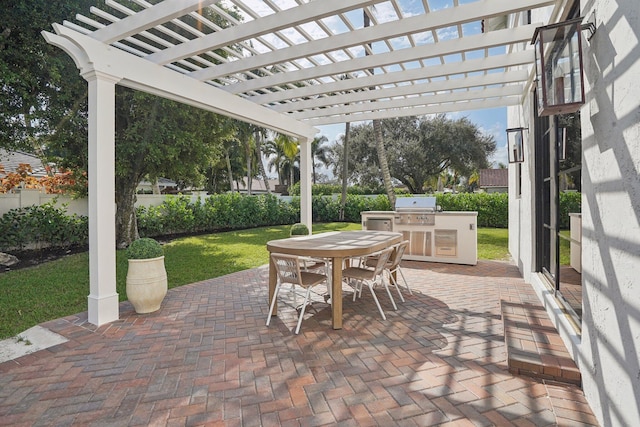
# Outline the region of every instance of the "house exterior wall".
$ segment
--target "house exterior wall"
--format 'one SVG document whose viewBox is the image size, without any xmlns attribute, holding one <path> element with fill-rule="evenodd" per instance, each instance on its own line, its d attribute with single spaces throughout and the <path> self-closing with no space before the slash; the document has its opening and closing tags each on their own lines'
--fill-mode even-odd
<svg viewBox="0 0 640 427">
<path fill-rule="evenodd" d="M 585 48 L 586 103 L 581 110 L 581 122 L 583 143 L 582 242 L 582 264 L 584 317 L 581 350 L 585 394 L 603 425 L 640 425 L 640 310 L 640 178 L 640 87 L 638 80 L 640 73 L 640 3 L 636 0 L 599 0 L 581 13 L 588 18 L 595 9 L 597 32 Z"/>
<path fill-rule="evenodd" d="M 509 166 L 509 249 L 523 276 L 537 292 L 581 372 L 584 394 L 602 426 L 640 426 L 640 393 L 636 390 L 640 380 L 640 226 L 640 77 L 640 2 L 636 0 L 583 0 L 581 14 L 587 20 L 595 9 L 597 31 L 591 40 L 587 42 L 588 31 L 583 31 L 583 53 L 586 103 L 581 107 L 582 149 L 582 265 L 583 308 L 581 332 L 577 332 L 563 314 L 553 296 L 535 271 L 535 218 L 534 171 L 535 159 L 531 92 L 527 94 L 522 105 L 508 108 L 508 127 L 529 127 L 529 133 L 525 132 L 525 161 L 522 167 L 522 190 L 519 198 L 515 184 L 517 178 L 515 165 Z M 550 9 L 547 16 L 533 16 L 531 21 L 549 23 Z"/>
</svg>

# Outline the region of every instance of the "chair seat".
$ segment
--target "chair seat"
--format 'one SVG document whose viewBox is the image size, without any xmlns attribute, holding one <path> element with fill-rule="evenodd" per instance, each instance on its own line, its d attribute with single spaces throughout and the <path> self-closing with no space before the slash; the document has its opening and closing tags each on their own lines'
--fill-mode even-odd
<svg viewBox="0 0 640 427">
<path fill-rule="evenodd" d="M 300 274 L 301 283 L 299 284 L 303 287 L 311 287 L 321 283 L 327 279 L 327 276 L 322 274 L 305 271 L 301 271 Z"/>
<path fill-rule="evenodd" d="M 375 270 L 368 269 L 359 267 L 348 267 L 342 271 L 343 278 L 351 278 L 361 280 L 372 280 L 375 278 L 376 274 Z"/>
</svg>

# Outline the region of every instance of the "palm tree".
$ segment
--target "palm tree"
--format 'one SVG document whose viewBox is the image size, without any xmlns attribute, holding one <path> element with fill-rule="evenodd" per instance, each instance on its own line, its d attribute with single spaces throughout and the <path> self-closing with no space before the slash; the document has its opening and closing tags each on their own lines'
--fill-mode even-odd
<svg viewBox="0 0 640 427">
<path fill-rule="evenodd" d="M 342 177 L 342 184 L 341 203 L 339 215 L 339 220 L 344 222 L 344 212 L 346 204 L 347 191 L 348 177 L 348 167 L 349 153 L 348 146 L 350 131 L 350 122 L 347 121 L 345 124 L 345 134 L 343 140 L 343 154 Z"/>
<path fill-rule="evenodd" d="M 346 204 L 347 191 L 348 183 L 348 170 L 349 148 L 350 124 L 349 120 L 345 124 L 345 132 L 343 140 L 343 149 L 342 180 L 342 184 L 341 201 L 339 215 L 339 220 L 344 222 L 344 212 Z M 345 80 L 353 77 L 349 74 L 345 74 L 340 76 L 340 80 Z"/>
<path fill-rule="evenodd" d="M 330 162 L 329 157 L 328 159 L 329 148 L 322 145 L 328 141 L 327 136 L 321 135 L 323 136 L 315 137 L 311 144 L 312 166 L 312 174 L 313 184 L 317 183 L 316 182 L 316 166 L 315 159 L 319 160 L 319 162 L 325 166 L 329 166 Z"/>
<path fill-rule="evenodd" d="M 280 184 L 284 184 L 283 166 L 285 159 L 284 154 L 280 148 L 276 143 L 275 140 L 267 140 L 263 146 L 263 151 L 265 155 L 270 158 L 267 165 L 270 173 L 274 168 L 278 176 L 278 181 Z"/>
<path fill-rule="evenodd" d="M 299 156 L 299 147 L 297 142 L 290 136 L 282 134 L 278 134 L 270 145 L 270 150 L 276 152 L 276 158 L 269 162 L 270 167 L 273 165 L 278 164 L 279 175 L 280 183 L 283 183 L 285 170 L 289 172 L 288 186 L 292 186 L 294 183 L 294 175 L 295 163 Z"/>
<path fill-rule="evenodd" d="M 267 193 L 270 194 L 271 192 L 268 180 L 268 177 L 265 170 L 263 160 L 263 146 L 262 142 L 267 133 L 267 129 L 259 127 L 255 127 L 254 131 L 255 149 L 256 163 L 257 161 L 258 168 L 264 182 Z"/>
<path fill-rule="evenodd" d="M 251 187 L 253 175 L 252 159 L 253 159 L 255 153 L 254 148 L 254 137 L 253 135 L 255 127 L 254 125 L 240 121 L 236 121 L 235 128 L 236 126 L 236 138 L 244 148 L 246 165 L 247 189 L 248 195 L 251 195 Z"/>
</svg>

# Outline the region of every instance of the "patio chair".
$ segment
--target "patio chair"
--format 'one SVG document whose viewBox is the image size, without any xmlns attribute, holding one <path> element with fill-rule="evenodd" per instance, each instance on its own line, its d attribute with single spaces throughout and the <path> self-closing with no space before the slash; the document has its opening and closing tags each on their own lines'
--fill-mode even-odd
<svg viewBox="0 0 640 427">
<path fill-rule="evenodd" d="M 350 267 L 343 269 L 342 274 L 343 279 L 347 281 L 348 284 L 354 288 L 353 300 L 355 301 L 356 297 L 361 297 L 362 289 L 363 284 L 367 284 L 383 319 L 386 320 L 386 316 L 384 313 L 373 288 L 379 283 L 384 286 L 395 310 L 397 310 L 397 307 L 386 282 L 383 276 L 385 270 L 385 266 L 389 259 L 394 249 L 390 247 L 375 254 L 376 262 L 374 268 L 358 267 Z M 351 285 L 350 281 L 354 281 L 355 285 Z"/>
<path fill-rule="evenodd" d="M 276 268 L 277 276 L 277 283 L 270 306 L 269 312 L 266 324 L 268 326 L 270 322 L 279 291 L 284 284 L 291 284 L 294 292 L 300 292 L 295 287 L 300 287 L 304 292 L 304 299 L 299 316 L 295 333 L 298 334 L 301 326 L 307 304 L 308 304 L 311 291 L 313 287 L 327 281 L 327 275 L 308 271 L 303 271 L 304 263 L 299 256 L 272 253 L 271 257 Z"/>
<path fill-rule="evenodd" d="M 330 259 L 312 257 L 308 257 L 300 256 L 301 263 L 301 267 L 302 271 L 307 271 L 316 272 L 327 276 L 326 285 L 327 289 L 327 293 L 324 298 L 327 302 L 331 297 L 331 263 Z"/>
<path fill-rule="evenodd" d="M 400 263 L 410 241 L 406 240 L 393 246 L 394 251 L 385 266 L 385 270 L 388 275 L 390 281 L 396 289 L 402 302 L 405 302 L 404 298 L 399 288 L 397 278 L 400 275 L 409 294 L 412 295 L 412 292 L 405 277 L 400 267 Z M 364 264 L 368 267 L 373 267 L 376 265 L 377 261 L 376 257 L 369 257 L 364 260 Z"/>
</svg>

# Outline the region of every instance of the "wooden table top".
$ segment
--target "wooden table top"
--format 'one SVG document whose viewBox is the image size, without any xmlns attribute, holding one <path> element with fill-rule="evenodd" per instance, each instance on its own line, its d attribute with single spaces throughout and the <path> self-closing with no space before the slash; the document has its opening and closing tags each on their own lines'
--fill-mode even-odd
<svg viewBox="0 0 640 427">
<path fill-rule="evenodd" d="M 402 241 L 402 234 L 394 232 L 365 230 L 333 232 L 275 240 L 267 242 L 267 249 L 271 252 L 314 257 L 347 257 L 367 255 L 384 249 Z"/>
</svg>

